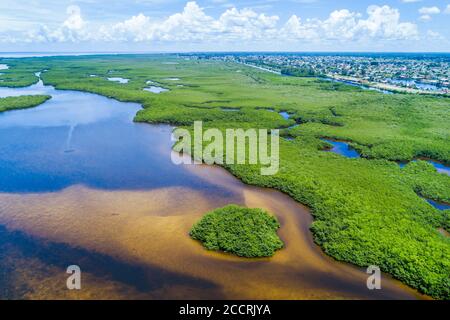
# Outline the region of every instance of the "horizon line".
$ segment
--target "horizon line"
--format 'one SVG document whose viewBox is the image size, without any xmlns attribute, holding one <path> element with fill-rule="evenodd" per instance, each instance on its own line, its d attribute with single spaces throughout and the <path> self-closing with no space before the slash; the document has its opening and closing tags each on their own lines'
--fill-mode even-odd
<svg viewBox="0 0 450 320">
<path fill-rule="evenodd" d="M 0 54 L 15 54 L 19 53 L 30 54 L 100 54 L 169 54 L 192 53 L 388 53 L 411 54 L 450 54 L 450 51 L 345 51 L 313 50 L 297 51 L 275 50 L 231 50 L 227 51 L 205 50 L 200 50 L 196 51 L 0 51 Z"/>
</svg>

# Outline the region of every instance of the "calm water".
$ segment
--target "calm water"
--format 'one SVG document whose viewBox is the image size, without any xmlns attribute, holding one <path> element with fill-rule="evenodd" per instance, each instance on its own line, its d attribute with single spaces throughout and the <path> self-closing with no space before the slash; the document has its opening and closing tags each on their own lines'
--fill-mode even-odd
<svg viewBox="0 0 450 320">
<path fill-rule="evenodd" d="M 171 127 L 132 123 L 133 117 L 141 106 L 131 103 L 123 103 L 93 94 L 71 91 L 59 91 L 40 82 L 34 86 L 18 89 L 0 88 L 0 96 L 35 94 L 50 94 L 52 99 L 37 108 L 0 113 L 0 288 L 0 298 L 19 298 L 42 299 L 54 298 L 99 299 L 135 298 L 150 299 L 186 298 L 283 299 L 326 299 L 347 298 L 384 299 L 399 298 L 408 299 L 423 298 L 412 290 L 383 274 L 383 290 L 369 291 L 366 286 L 366 271 L 330 259 L 315 245 L 309 230 L 312 219 L 307 209 L 280 192 L 246 185 L 236 179 L 223 169 L 209 166 L 174 166 L 171 161 Z M 277 215 L 282 226 L 279 233 L 287 247 L 270 259 L 246 260 L 220 253 L 209 252 L 188 236 L 190 228 L 204 213 L 229 203 L 263 208 Z M 77 263 L 83 270 L 83 290 L 69 293 L 65 287 L 66 276 L 65 267 Z"/>
<path fill-rule="evenodd" d="M 163 148 L 170 158 L 170 136 L 171 128 L 167 126 L 151 126 L 133 123 L 133 117 L 140 108 L 138 104 L 120 102 L 93 94 L 70 91 L 58 91 L 40 82 L 36 85 L 21 89 L 0 88 L 0 97 L 33 94 L 47 94 L 52 96 L 51 100 L 38 108 L 0 113 L 0 176 L 0 192 L 36 192 L 57 191 L 72 185 L 81 184 L 97 188 L 112 189 L 148 189 L 174 185 L 204 188 L 203 183 L 178 166 L 172 165 L 169 159 L 161 157 L 158 149 L 155 153 L 155 148 Z"/>
<path fill-rule="evenodd" d="M 428 162 L 434 166 L 437 170 L 438 172 L 443 173 L 449 175 L 450 175 L 450 167 L 444 165 L 444 164 L 429 160 Z"/>
<path fill-rule="evenodd" d="M 437 209 L 442 210 L 449 210 L 450 208 L 450 204 L 441 203 L 439 202 L 428 199 L 426 199 L 427 202 Z"/>
<path fill-rule="evenodd" d="M 284 111 L 279 113 L 284 119 L 288 120 L 290 118 L 290 114 L 287 112 Z"/>
<path fill-rule="evenodd" d="M 144 88 L 144 90 L 152 93 L 159 94 L 164 92 L 168 92 L 169 90 L 170 89 L 166 89 L 161 87 L 155 86 L 151 86 L 148 88 Z"/>
<path fill-rule="evenodd" d="M 327 151 L 331 152 L 350 158 L 360 158 L 359 154 L 355 149 L 351 148 L 349 144 L 344 142 L 331 140 L 327 139 L 321 139 L 324 141 L 332 145 L 333 147 Z"/>
<path fill-rule="evenodd" d="M 230 108 L 222 107 L 221 110 L 227 112 L 238 112 L 241 110 L 238 108 Z"/>
<path fill-rule="evenodd" d="M 121 84 L 127 84 L 129 81 L 129 79 L 127 79 L 119 77 L 111 77 L 106 79 L 108 79 L 108 80 L 113 82 L 117 82 Z"/>
</svg>

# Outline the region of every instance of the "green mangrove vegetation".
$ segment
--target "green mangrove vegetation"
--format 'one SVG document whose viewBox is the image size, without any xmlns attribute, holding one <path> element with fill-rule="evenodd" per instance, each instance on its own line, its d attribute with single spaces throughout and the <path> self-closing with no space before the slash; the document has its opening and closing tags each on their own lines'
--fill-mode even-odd
<svg viewBox="0 0 450 320">
<path fill-rule="evenodd" d="M 406 94 L 385 94 L 313 78 L 280 76 L 238 64 L 215 61 L 198 61 L 172 55 L 126 55 L 120 56 L 107 56 L 4 59 L 0 62 L 8 64 L 9 80 L 1 85 L 19 86 L 38 81 L 32 73 L 44 70 L 41 79 L 57 88 L 87 91 L 124 101 L 140 102 L 144 107 L 136 116 L 135 121 L 151 123 L 167 123 L 191 129 L 194 121 L 203 120 L 204 127 L 227 128 L 282 128 L 282 135 L 292 137 L 292 141 L 280 140 L 280 170 L 275 176 L 262 176 L 257 165 L 230 165 L 225 168 L 246 183 L 281 190 L 300 202 L 310 207 L 314 218 L 311 228 L 315 240 L 327 254 L 338 260 L 364 267 L 374 265 L 414 288 L 435 298 L 450 299 L 450 239 L 439 232 L 439 228 L 449 230 L 449 212 L 436 210 L 423 197 L 443 202 L 450 202 L 450 177 L 439 173 L 424 161 L 412 162 L 402 169 L 395 161 L 408 161 L 424 157 L 450 164 L 450 102 L 449 98 Z M 359 159 L 349 159 L 323 150 L 327 145 L 321 138 L 347 141 L 363 156 Z M 158 94 L 143 91 L 150 79 L 170 91 Z M 130 78 L 129 84 L 110 83 L 107 77 Z M 285 120 L 279 113 L 286 110 L 292 116 Z M 239 109 L 228 113 L 223 108 Z M 181 81 L 168 81 L 171 77 Z"/>
<path fill-rule="evenodd" d="M 234 254 L 243 257 L 251 258 L 268 257 L 273 256 L 276 251 L 282 248 L 284 244 L 278 236 L 277 231 L 280 227 L 278 220 L 273 216 L 261 209 L 253 209 L 241 207 L 234 205 L 229 205 L 206 214 L 192 229 L 190 234 L 193 239 L 201 241 L 204 246 L 209 250 L 221 251 Z"/>
<path fill-rule="evenodd" d="M 32 96 L 22 96 L 12 97 L 0 98 L 0 112 L 8 111 L 13 110 L 30 108 L 35 107 L 43 103 L 51 98 L 51 96 L 43 95 L 34 95 Z"/>
</svg>

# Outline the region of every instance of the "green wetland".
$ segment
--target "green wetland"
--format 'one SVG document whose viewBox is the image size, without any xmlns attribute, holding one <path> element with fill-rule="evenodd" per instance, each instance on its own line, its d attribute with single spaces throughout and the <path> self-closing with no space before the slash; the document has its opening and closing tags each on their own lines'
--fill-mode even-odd
<svg viewBox="0 0 450 320">
<path fill-rule="evenodd" d="M 81 180 L 64 184 L 65 188 L 22 193 L 5 189 L 1 194 L 1 235 L 25 244 L 25 239 L 50 252 L 47 241 L 57 242 L 63 252 L 67 246 L 86 249 L 86 258 L 94 265 L 106 256 L 124 260 L 139 266 L 150 264 L 163 275 L 164 284 L 153 284 L 150 298 L 174 297 L 271 298 L 424 298 L 404 285 L 436 299 L 450 299 L 450 211 L 437 209 L 429 201 L 450 204 L 450 177 L 422 158 L 448 167 L 450 160 L 450 102 L 449 98 L 401 94 L 387 94 L 314 78 L 286 77 L 238 64 L 208 61 L 190 61 L 174 56 L 129 56 L 52 57 L 0 60 L 10 68 L 3 70 L 1 86 L 19 88 L 36 84 L 38 71 L 44 83 L 62 91 L 80 91 L 142 105 L 134 118 L 137 127 L 161 124 L 190 128 L 194 121 L 203 120 L 204 127 L 281 129 L 280 150 L 280 170 L 275 176 L 262 176 L 257 165 L 225 165 L 225 169 L 245 184 L 240 183 L 218 167 L 183 168 L 203 181 L 222 184 L 223 188 L 207 196 L 209 187 L 187 188 L 181 183 L 149 189 L 144 186 L 111 190 L 100 184 L 90 185 Z M 207 251 L 197 242 L 189 238 L 189 230 L 205 213 L 232 203 L 266 210 L 278 216 L 281 226 L 279 234 L 286 246 L 270 258 L 255 261 Z M 28 293 L 30 298 L 48 298 L 56 293 L 42 290 L 42 285 L 58 278 L 60 265 L 48 271 L 42 264 L 42 257 L 30 257 L 43 273 L 30 281 L 26 251 L 10 245 L 2 253 L 21 251 L 13 270 L 23 270 L 16 286 L 25 281 L 35 294 Z M 115 277 L 109 282 L 91 272 L 88 276 L 101 292 L 88 290 L 82 298 L 110 297 L 134 290 Z M 385 275 L 385 288 L 378 294 L 365 289 L 365 267 L 377 265 L 398 282 Z M 42 108 L 53 100 L 41 93 L 34 97 L 20 97 L 4 105 Z M 352 159 L 330 151 L 329 140 L 345 142 L 360 155 Z M 156 155 L 167 156 L 168 151 L 155 143 L 152 150 Z M 148 92 L 149 82 L 169 91 Z M 128 79 L 127 84 L 107 79 Z M 170 145 L 170 129 L 165 134 Z M 134 177 L 139 181 L 139 172 L 133 172 Z M 127 181 L 125 168 L 121 179 Z M 309 207 L 312 219 L 303 206 Z M 285 195 L 265 188 L 280 190 Z M 141 292 L 129 296 L 140 297 Z M 119 210 L 121 215 L 110 215 Z"/>
</svg>

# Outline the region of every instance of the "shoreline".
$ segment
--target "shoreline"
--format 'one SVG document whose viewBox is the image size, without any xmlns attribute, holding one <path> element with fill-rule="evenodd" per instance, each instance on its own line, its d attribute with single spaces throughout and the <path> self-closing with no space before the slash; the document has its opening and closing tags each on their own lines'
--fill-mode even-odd
<svg viewBox="0 0 450 320">
<path fill-rule="evenodd" d="M 446 97 L 450 95 L 450 92 L 431 91 L 409 88 L 401 87 L 390 84 L 386 84 L 377 82 L 373 82 L 357 78 L 338 75 L 327 74 L 326 77 L 333 80 L 341 82 L 349 82 L 355 85 L 364 86 L 368 88 L 373 88 L 381 90 L 385 90 L 394 93 L 403 93 L 425 95 L 442 96 Z"/>
</svg>

